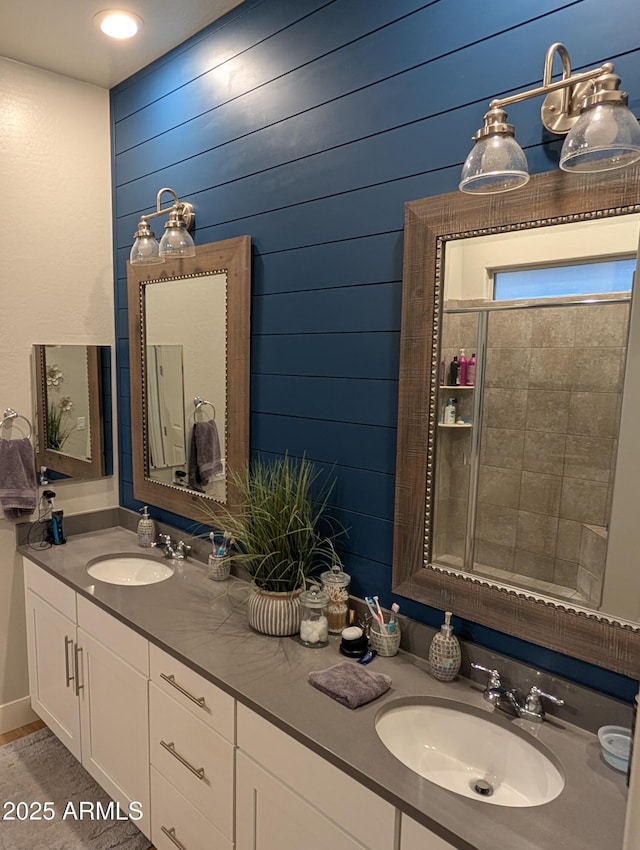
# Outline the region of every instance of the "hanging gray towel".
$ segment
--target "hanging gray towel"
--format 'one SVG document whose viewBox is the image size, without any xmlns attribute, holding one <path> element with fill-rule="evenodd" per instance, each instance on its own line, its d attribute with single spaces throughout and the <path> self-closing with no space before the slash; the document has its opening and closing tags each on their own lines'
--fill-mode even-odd
<svg viewBox="0 0 640 850">
<path fill-rule="evenodd" d="M 0 439 L 0 504 L 7 520 L 17 520 L 28 516 L 35 511 L 37 504 L 37 493 L 35 455 L 33 447 L 29 439 L 25 438 L 12 440 Z"/>
<path fill-rule="evenodd" d="M 190 448 L 189 461 L 189 486 L 193 489 L 200 489 L 208 484 L 212 476 L 222 472 L 222 465 L 220 447 L 217 427 L 214 420 L 198 421 L 194 423 Z"/>
</svg>

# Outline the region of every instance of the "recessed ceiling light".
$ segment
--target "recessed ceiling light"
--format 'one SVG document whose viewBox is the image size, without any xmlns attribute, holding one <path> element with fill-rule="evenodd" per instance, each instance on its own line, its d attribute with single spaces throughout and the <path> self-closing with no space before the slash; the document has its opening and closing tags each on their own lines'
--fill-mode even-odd
<svg viewBox="0 0 640 850">
<path fill-rule="evenodd" d="M 136 15 L 130 12 L 121 10 L 108 10 L 100 12 L 93 17 L 96 24 L 107 36 L 118 39 L 127 39 L 135 35 L 142 26 L 142 20 Z"/>
</svg>

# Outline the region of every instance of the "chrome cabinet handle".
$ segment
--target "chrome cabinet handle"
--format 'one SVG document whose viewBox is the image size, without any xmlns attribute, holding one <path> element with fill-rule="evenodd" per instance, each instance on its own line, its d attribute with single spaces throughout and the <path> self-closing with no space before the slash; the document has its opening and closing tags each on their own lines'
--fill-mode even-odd
<svg viewBox="0 0 640 850">
<path fill-rule="evenodd" d="M 83 650 L 77 643 L 74 646 L 74 662 L 75 684 L 75 695 L 79 697 L 80 690 L 84 688 L 84 684 L 80 684 L 80 667 L 81 665 L 80 656 Z"/>
<path fill-rule="evenodd" d="M 162 824 L 161 830 L 174 844 L 180 850 L 187 850 L 187 848 L 176 838 L 175 833 L 175 827 L 167 828 Z"/>
<path fill-rule="evenodd" d="M 175 681 L 175 677 L 174 674 L 168 674 L 160 673 L 160 677 L 170 685 L 180 692 L 184 696 L 196 704 L 203 709 L 206 705 L 205 697 L 195 697 Z"/>
<path fill-rule="evenodd" d="M 74 681 L 74 676 L 70 674 L 69 654 L 68 650 L 70 645 L 73 645 L 73 640 L 65 635 L 64 640 L 65 668 L 65 675 L 66 687 L 69 688 L 73 679 Z"/>
<path fill-rule="evenodd" d="M 194 767 L 182 756 L 175 750 L 175 746 L 173 742 L 167 743 L 160 739 L 160 745 L 172 755 L 185 767 L 201 780 L 204 780 L 205 776 L 205 771 L 203 767 L 199 768 Z"/>
</svg>

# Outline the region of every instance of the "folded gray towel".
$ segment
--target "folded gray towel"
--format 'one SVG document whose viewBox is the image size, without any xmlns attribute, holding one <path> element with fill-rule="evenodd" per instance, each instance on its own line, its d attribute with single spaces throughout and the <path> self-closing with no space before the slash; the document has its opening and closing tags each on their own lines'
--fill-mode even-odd
<svg viewBox="0 0 640 850">
<path fill-rule="evenodd" d="M 335 699 L 350 709 L 354 709 L 371 701 L 382 695 L 390 688 L 392 680 L 388 675 L 374 672 L 369 672 L 356 662 L 345 661 L 321 671 L 310 672 L 308 678 L 310 683 L 319 690 Z"/>
<path fill-rule="evenodd" d="M 16 520 L 28 516 L 35 511 L 37 504 L 37 496 L 35 455 L 33 447 L 29 439 L 25 438 L 12 440 L 0 439 L 0 504 L 7 520 Z"/>
<path fill-rule="evenodd" d="M 190 448 L 189 461 L 189 485 L 194 489 L 201 489 L 201 485 L 207 485 L 213 475 L 222 472 L 222 464 L 218 432 L 214 419 L 204 421 L 198 421 L 194 423 Z"/>
</svg>

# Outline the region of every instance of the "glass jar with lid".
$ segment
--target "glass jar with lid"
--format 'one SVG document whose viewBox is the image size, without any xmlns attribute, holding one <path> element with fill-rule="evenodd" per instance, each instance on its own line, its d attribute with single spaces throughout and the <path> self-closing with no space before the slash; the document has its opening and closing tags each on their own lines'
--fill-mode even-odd
<svg viewBox="0 0 640 850">
<path fill-rule="evenodd" d="M 300 595 L 300 640 L 303 645 L 316 648 L 326 646 L 328 642 L 328 626 L 327 607 L 330 599 L 319 586 L 315 585 Z"/>
<path fill-rule="evenodd" d="M 327 613 L 329 634 L 340 634 L 347 625 L 349 592 L 348 588 L 352 577 L 345 572 L 339 566 L 335 566 L 320 575 L 323 590 L 329 598 Z"/>
</svg>

